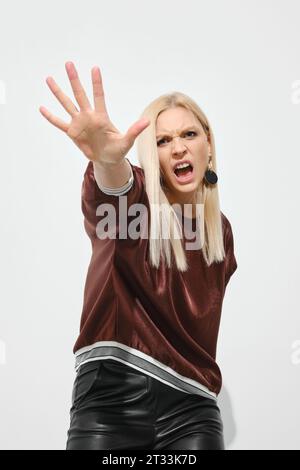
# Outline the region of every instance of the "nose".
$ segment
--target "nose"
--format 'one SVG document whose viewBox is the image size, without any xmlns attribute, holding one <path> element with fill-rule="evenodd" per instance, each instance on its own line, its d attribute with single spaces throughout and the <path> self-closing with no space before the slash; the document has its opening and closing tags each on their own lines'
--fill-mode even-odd
<svg viewBox="0 0 300 470">
<path fill-rule="evenodd" d="M 183 153 L 186 149 L 184 145 L 181 140 L 180 136 L 177 136 L 173 138 L 172 149 L 172 153 L 175 154 L 179 154 Z"/>
</svg>

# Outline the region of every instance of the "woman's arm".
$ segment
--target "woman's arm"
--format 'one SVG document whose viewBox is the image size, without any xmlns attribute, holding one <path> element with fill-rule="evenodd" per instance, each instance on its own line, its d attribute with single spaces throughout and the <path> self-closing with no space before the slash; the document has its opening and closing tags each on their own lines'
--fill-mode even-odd
<svg viewBox="0 0 300 470">
<path fill-rule="evenodd" d="M 125 185 L 129 181 L 132 176 L 132 172 L 131 167 L 127 159 L 125 157 L 121 162 L 113 165 L 109 164 L 104 164 L 100 162 L 93 162 L 94 172 L 95 179 L 100 189 L 113 188 L 119 188 Z"/>
</svg>

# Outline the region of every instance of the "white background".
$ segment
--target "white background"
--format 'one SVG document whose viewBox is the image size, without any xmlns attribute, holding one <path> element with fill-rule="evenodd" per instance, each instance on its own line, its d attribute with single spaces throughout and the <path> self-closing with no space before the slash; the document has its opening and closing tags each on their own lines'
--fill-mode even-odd
<svg viewBox="0 0 300 470">
<path fill-rule="evenodd" d="M 44 79 L 50 74 L 74 101 L 64 62 L 74 61 L 87 92 L 92 100 L 91 68 L 97 64 L 101 69 L 108 111 L 114 124 L 125 133 L 147 104 L 161 94 L 176 90 L 184 92 L 197 101 L 209 118 L 215 135 L 221 208 L 232 224 L 238 268 L 231 279 L 224 299 L 217 357 L 223 376 L 223 387 L 218 399 L 224 422 L 226 449 L 300 449 L 299 422 L 300 414 L 299 225 L 300 95 L 300 3 L 296 0 L 157 1 L 59 1 L 43 2 L 29 0 L 1 2 L 0 63 L 1 211 L 0 382 L 0 448 L 5 449 L 65 449 L 72 387 L 75 376 L 72 348 L 78 336 L 84 284 L 91 252 L 90 242 L 84 231 L 80 202 L 82 177 L 88 161 L 68 137 L 45 120 L 38 109 L 42 104 L 69 123 L 69 117 L 50 91 Z M 135 146 L 127 157 L 137 164 Z"/>
</svg>

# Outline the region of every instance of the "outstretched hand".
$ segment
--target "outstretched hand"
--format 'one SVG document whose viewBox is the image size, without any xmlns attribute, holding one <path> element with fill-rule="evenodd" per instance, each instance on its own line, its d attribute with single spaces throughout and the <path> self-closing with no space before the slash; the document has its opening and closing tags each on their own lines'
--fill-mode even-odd
<svg viewBox="0 0 300 470">
<path fill-rule="evenodd" d="M 141 119 L 136 122 L 130 127 L 125 135 L 122 135 L 109 119 L 105 103 L 102 79 L 99 67 L 96 66 L 92 68 L 91 73 L 93 89 L 94 109 L 92 107 L 81 83 L 76 68 L 72 62 L 67 62 L 65 65 L 74 95 L 79 107 L 79 110 L 69 97 L 64 93 L 51 76 L 46 79 L 47 84 L 54 95 L 71 117 L 71 121 L 69 124 L 55 116 L 42 105 L 39 109 L 42 115 L 53 125 L 67 134 L 89 160 L 101 163 L 116 164 L 120 162 L 126 155 L 133 145 L 136 138 L 150 123 L 149 120 Z"/>
</svg>

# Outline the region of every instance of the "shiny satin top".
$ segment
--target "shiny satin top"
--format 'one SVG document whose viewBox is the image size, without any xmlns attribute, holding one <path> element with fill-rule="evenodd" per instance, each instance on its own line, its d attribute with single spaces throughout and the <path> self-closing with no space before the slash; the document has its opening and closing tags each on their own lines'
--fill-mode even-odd
<svg viewBox="0 0 300 470">
<path fill-rule="evenodd" d="M 93 360 L 97 357 L 117 357 L 124 362 L 140 368 L 151 375 L 155 373 L 168 384 L 168 377 L 174 377 L 170 382 L 181 384 L 185 387 L 199 384 L 200 393 L 206 391 L 216 396 L 220 392 L 222 381 L 221 372 L 216 362 L 216 349 L 223 299 L 227 283 L 237 267 L 234 251 L 233 235 L 230 223 L 226 216 L 221 212 L 226 257 L 223 261 L 207 266 L 202 254 L 202 250 L 185 250 L 189 267 L 186 272 L 179 272 L 176 267 L 168 268 L 163 261 L 158 269 L 151 267 L 149 260 L 149 238 L 108 238 L 100 239 L 97 226 L 104 216 L 99 214 L 99 206 L 105 203 L 112 204 L 118 215 L 119 207 L 119 196 L 104 193 L 99 188 L 95 180 L 92 161 L 87 165 L 82 185 L 82 208 L 85 230 L 91 241 L 92 252 L 85 285 L 79 335 L 73 349 L 78 358 L 83 357 L 84 361 Z M 130 163 L 134 178 L 133 185 L 125 196 L 128 208 L 135 203 L 142 203 L 147 207 L 150 215 L 148 196 L 146 192 L 143 169 Z M 116 222 L 116 229 L 119 234 L 118 216 Z M 128 216 L 128 222 L 137 216 Z"/>
</svg>

